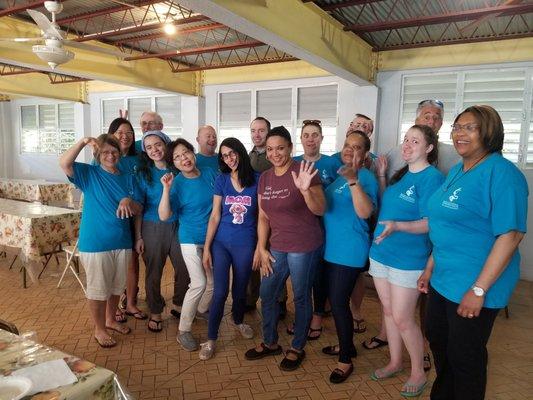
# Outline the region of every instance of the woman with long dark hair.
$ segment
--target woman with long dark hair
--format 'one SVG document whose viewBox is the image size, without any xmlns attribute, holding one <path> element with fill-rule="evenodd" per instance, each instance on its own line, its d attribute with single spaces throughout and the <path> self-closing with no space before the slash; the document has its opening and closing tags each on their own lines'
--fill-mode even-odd
<svg viewBox="0 0 533 400">
<path fill-rule="evenodd" d="M 221 143 L 218 155 L 219 168 L 222 173 L 216 178 L 213 200 L 213 207 L 209 221 L 203 255 L 203 265 L 207 272 L 213 274 L 214 284 L 213 298 L 209 315 L 208 341 L 203 344 L 199 356 L 204 361 L 213 356 L 229 288 L 230 268 L 232 272 L 232 315 L 234 324 L 244 338 L 250 339 L 254 335 L 252 328 L 243 322 L 245 309 L 246 289 L 253 266 L 258 267 L 257 256 L 254 260 L 257 238 L 257 190 L 258 176 L 251 167 L 250 160 L 243 144 L 237 138 L 227 138 Z"/>
</svg>

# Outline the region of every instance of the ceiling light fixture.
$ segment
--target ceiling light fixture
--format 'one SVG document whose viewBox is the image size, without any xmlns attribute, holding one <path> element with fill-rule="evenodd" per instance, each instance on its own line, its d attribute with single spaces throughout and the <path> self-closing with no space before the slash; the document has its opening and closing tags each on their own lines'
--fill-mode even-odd
<svg viewBox="0 0 533 400">
<path fill-rule="evenodd" d="M 174 24 L 170 23 L 166 23 L 163 27 L 164 32 L 168 35 L 172 35 L 176 34 L 177 30 L 176 26 Z"/>
</svg>

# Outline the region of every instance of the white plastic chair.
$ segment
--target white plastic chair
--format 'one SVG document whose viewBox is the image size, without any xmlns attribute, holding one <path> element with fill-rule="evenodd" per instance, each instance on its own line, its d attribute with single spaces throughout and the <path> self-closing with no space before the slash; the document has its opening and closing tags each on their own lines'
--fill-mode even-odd
<svg viewBox="0 0 533 400">
<path fill-rule="evenodd" d="M 79 273 L 74 268 L 75 262 L 77 263 L 79 259 L 78 240 L 77 240 L 74 246 L 69 245 L 64 247 L 63 250 L 66 255 L 66 264 L 58 283 L 57 288 L 59 288 L 64 278 L 66 273 L 69 269 L 75 277 L 83 290 L 84 294 L 86 294 L 85 288 L 79 276 Z M 79 264 L 77 264 L 78 268 L 79 270 Z M 73 259 L 76 257 L 76 260 Z"/>
</svg>

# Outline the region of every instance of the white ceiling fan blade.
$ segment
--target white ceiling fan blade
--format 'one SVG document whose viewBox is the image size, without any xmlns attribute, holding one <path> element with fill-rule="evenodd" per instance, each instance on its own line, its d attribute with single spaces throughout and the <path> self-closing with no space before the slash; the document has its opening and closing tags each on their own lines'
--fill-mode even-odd
<svg viewBox="0 0 533 400">
<path fill-rule="evenodd" d="M 119 51 L 105 48 L 81 42 L 72 41 L 68 40 L 63 40 L 63 44 L 67 46 L 95 52 L 111 55 L 122 59 L 129 56 L 131 55 Z"/>
<path fill-rule="evenodd" d="M 64 39 L 59 29 L 56 28 L 48 19 L 44 14 L 38 11 L 30 9 L 25 10 L 32 18 L 41 30 L 47 35 L 60 40 Z"/>
<path fill-rule="evenodd" d="M 6 38 L 0 37 L 0 42 L 28 42 L 43 41 L 43 38 L 41 37 L 29 38 Z"/>
</svg>

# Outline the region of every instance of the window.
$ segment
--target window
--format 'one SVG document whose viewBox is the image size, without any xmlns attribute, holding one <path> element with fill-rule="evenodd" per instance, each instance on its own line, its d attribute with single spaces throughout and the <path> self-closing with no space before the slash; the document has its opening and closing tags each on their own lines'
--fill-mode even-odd
<svg viewBox="0 0 533 400">
<path fill-rule="evenodd" d="M 337 121 L 337 97 L 338 88 L 337 84 L 317 86 L 251 90 L 236 92 L 225 92 L 219 93 L 218 135 L 220 143 L 224 138 L 232 136 L 240 139 L 249 151 L 252 147 L 249 125 L 252 119 L 256 116 L 267 118 L 271 123 L 272 127 L 281 125 L 285 126 L 290 133 L 295 144 L 294 155 L 304 153 L 299 138 L 303 120 L 310 119 L 319 119 L 322 123 L 324 138 L 320 152 L 327 154 L 335 153 Z"/>
<path fill-rule="evenodd" d="M 53 104 L 22 106 L 20 111 L 21 119 L 21 152 L 29 153 L 60 154 L 74 144 L 75 140 L 74 111 L 74 103 L 63 103 L 61 104 Z"/>
<path fill-rule="evenodd" d="M 136 134 L 136 139 L 140 139 L 142 131 L 139 124 L 142 113 L 146 111 L 154 111 L 161 115 L 164 125 L 163 131 L 173 139 L 179 137 L 182 133 L 181 106 L 181 96 L 147 96 L 145 97 L 132 97 L 113 99 L 106 99 L 102 100 L 102 133 L 107 133 L 110 123 L 116 118 L 120 117 L 122 111 L 127 111 L 127 119 L 131 122 Z"/>
<path fill-rule="evenodd" d="M 413 125 L 417 105 L 423 99 L 438 99 L 443 101 L 445 109 L 444 121 L 439 134 L 441 141 L 451 143 L 450 134 L 450 127 L 456 115 L 467 107 L 478 104 L 486 104 L 491 106 L 499 113 L 503 123 L 505 132 L 503 155 L 510 160 L 523 166 L 533 163 L 533 127 L 531 90 L 533 85 L 533 67 L 527 68 L 510 68 L 469 70 L 451 73 L 444 73 L 407 75 L 403 77 L 401 120 L 400 140 L 409 126 Z"/>
<path fill-rule="evenodd" d="M 221 143 L 224 138 L 231 137 L 235 137 L 239 139 L 247 149 L 251 150 L 252 145 L 249 126 L 251 121 L 251 91 L 238 92 L 220 93 L 219 100 L 219 120 L 218 143 Z"/>
</svg>

